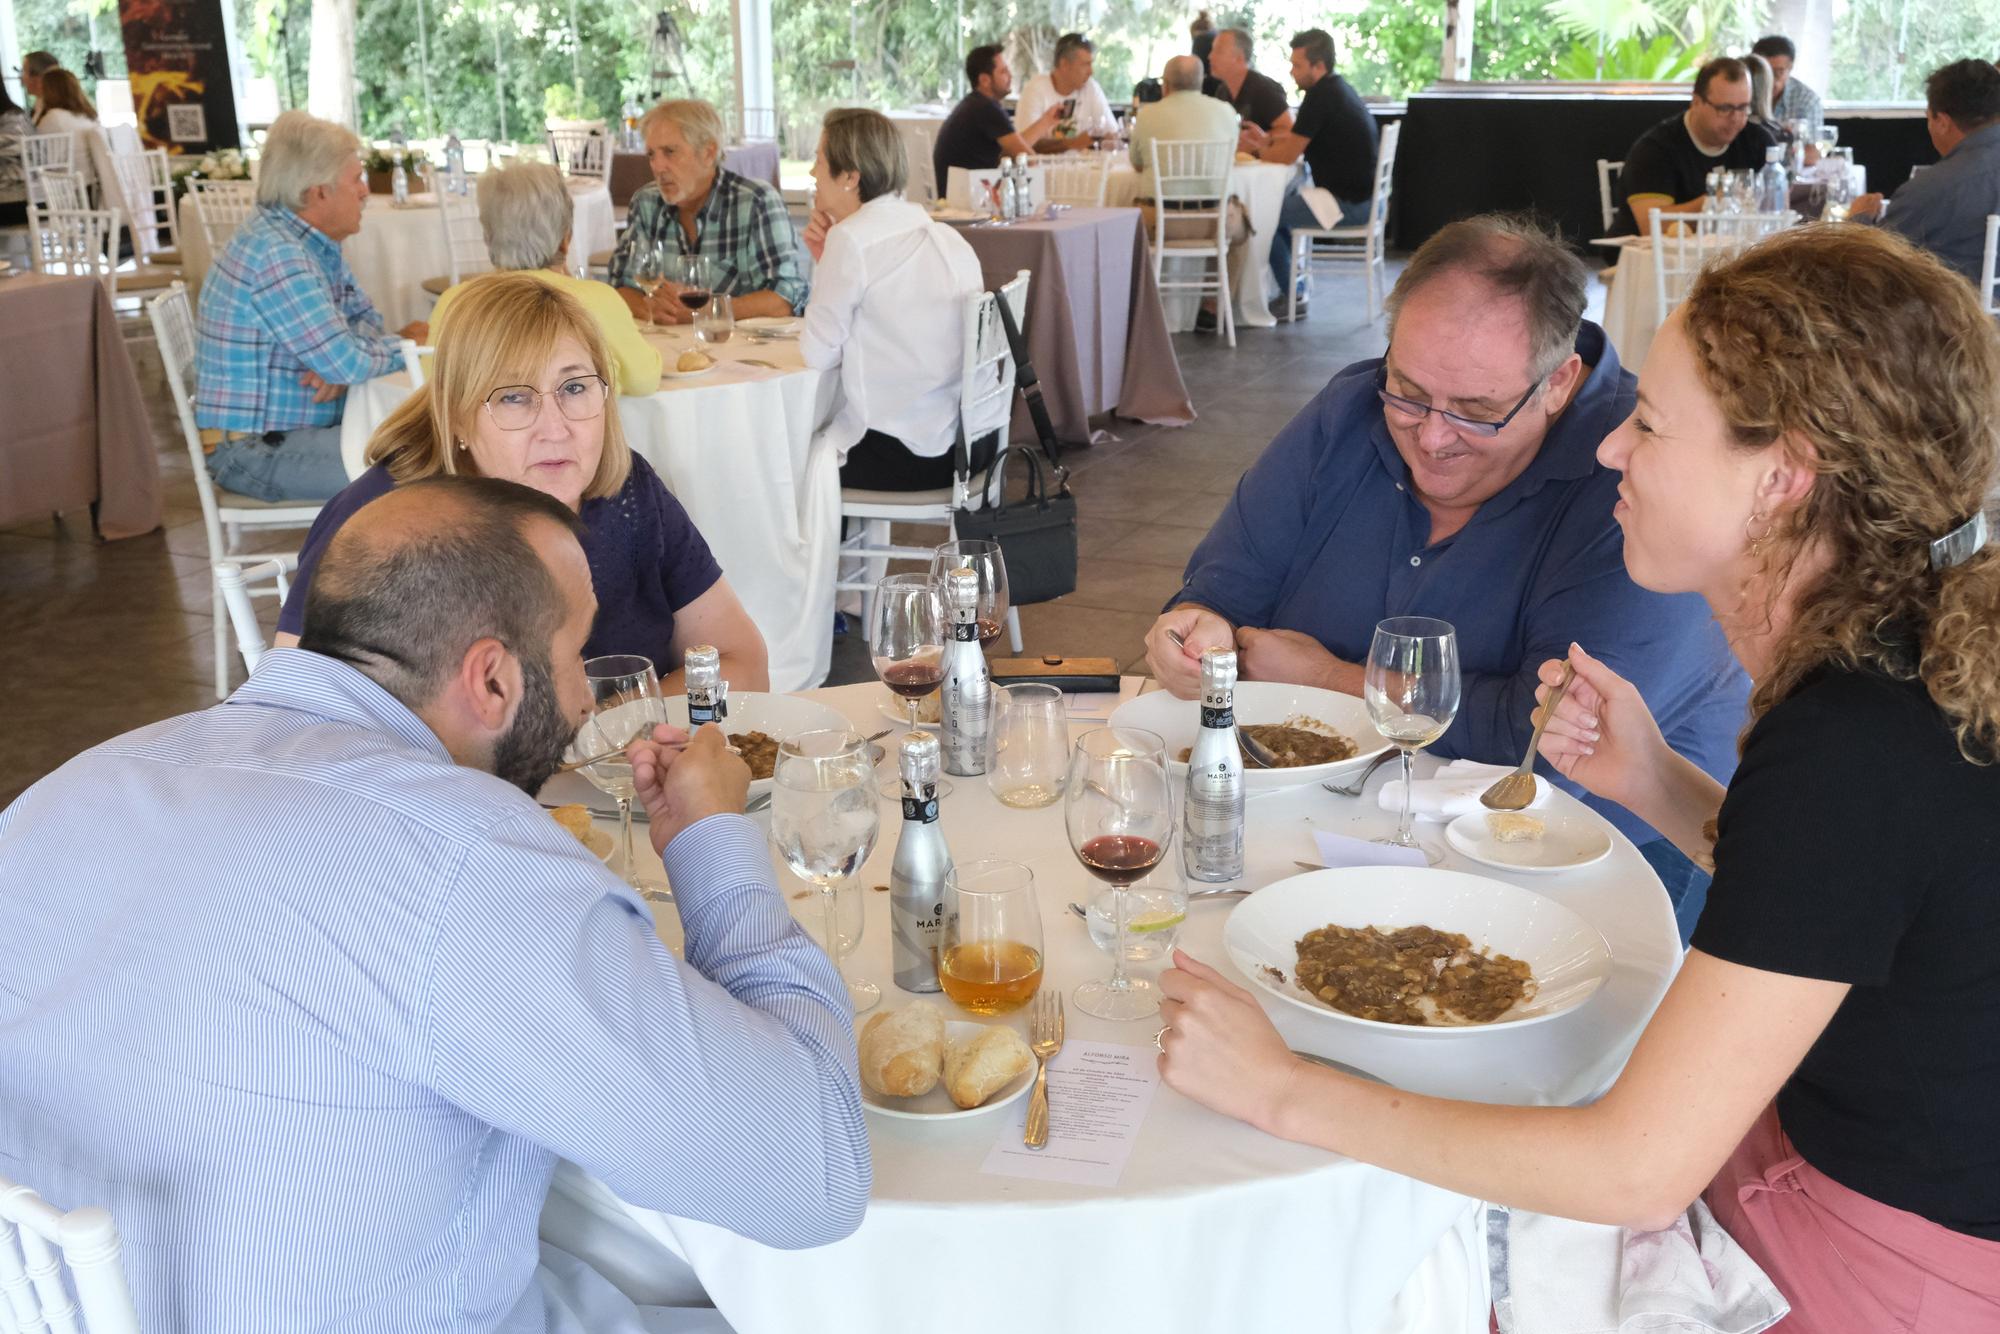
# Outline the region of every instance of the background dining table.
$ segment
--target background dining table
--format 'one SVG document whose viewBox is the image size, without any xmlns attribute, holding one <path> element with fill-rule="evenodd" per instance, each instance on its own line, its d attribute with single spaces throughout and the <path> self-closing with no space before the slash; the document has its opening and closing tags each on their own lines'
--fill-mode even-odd
<svg viewBox="0 0 2000 1334">
<path fill-rule="evenodd" d="M 631 1207 L 572 1163 L 559 1165 L 542 1225 L 543 1238 L 602 1267 L 642 1301 L 684 1302 L 702 1288 L 739 1334 L 1018 1333 L 1023 1330 L 1139 1330 L 1167 1334 L 1296 1327 L 1303 1317 L 1328 1334 L 1462 1334 L 1485 1329 L 1490 1300 L 1482 1203 L 1376 1167 L 1272 1137 L 1160 1087 L 1153 1095 L 1122 1173 L 1110 1187 L 983 1172 L 990 1151 L 1019 1134 L 1025 1099 L 986 1115 L 941 1123 L 869 1117 L 875 1182 L 866 1218 L 851 1238 L 809 1251 L 773 1250 L 708 1224 Z M 1376 1032 L 1259 996 L 1289 1044 L 1415 1092 L 1516 1104 L 1571 1105 L 1598 1097 L 1616 1077 L 1681 961 L 1672 910 L 1658 879 L 1629 841 L 1605 824 L 1613 848 L 1601 863 L 1546 876 L 1492 870 L 1447 851 L 1445 866 L 1515 884 L 1569 907 L 1602 933 L 1614 961 L 1607 981 L 1579 1008 L 1537 1025 L 1445 1037 Z M 1032 812 L 1002 807 L 981 777 L 953 777 L 940 822 L 955 861 L 995 856 L 1026 863 L 1034 874 L 1044 945 L 1044 988 L 1067 992 L 1111 967 L 1065 904 L 1093 891 L 1068 844 L 1061 803 Z M 1250 799 L 1244 887 L 1260 887 L 1296 874 L 1294 859 L 1316 860 L 1315 830 L 1366 838 L 1393 831 L 1395 817 L 1377 802 L 1386 766 L 1355 799 L 1309 785 Z M 882 800 L 880 840 L 857 876 L 864 929 L 845 971 L 879 983 L 887 1010 L 917 999 L 892 986 L 888 895 L 867 887 L 887 884 L 899 823 L 896 802 Z M 1121 1024 L 1093 1018 L 1068 1005 L 1067 1041 L 1117 1044 L 1151 1066 L 1157 1017 Z M 1179 946 L 1247 986 L 1221 944 L 1230 900 L 1191 907 Z M 864 683 L 811 692 L 865 733 L 880 730 L 895 712 L 884 687 Z M 1152 684 L 1125 677 L 1118 696 L 1069 696 L 1071 736 L 1103 723 L 1113 705 Z M 818 930 L 818 900 L 774 858 L 778 882 L 803 926 Z M 682 939 L 671 907 L 655 906 L 657 926 L 670 947 Z M 1556 792 L 1553 810 L 1597 821 L 1579 801 Z M 1026 1032 L 1025 1011 L 993 1020 Z M 1440 826 L 1420 824 L 1419 835 L 1442 842 Z"/>
<path fill-rule="evenodd" d="M 110 540 L 150 533 L 162 523 L 163 505 L 158 458 L 145 404 L 107 292 L 95 278 L 26 274 L 0 278 L 0 403 L 6 404 L 6 423 L 0 431 L 0 527 L 79 509 L 89 508 L 98 534 Z"/>
<path fill-rule="evenodd" d="M 732 588 L 765 638 L 772 684 L 781 691 L 807 688 L 825 679 L 830 663 L 839 524 L 839 471 L 831 450 L 815 442 L 816 429 L 830 414 L 838 376 L 805 368 L 795 337 L 757 343 L 742 329 L 726 344 L 705 348 L 718 363 L 700 376 L 666 376 L 651 392 L 618 397 L 619 418 L 629 445 L 652 465 L 708 543 Z M 343 458 L 351 477 L 365 470 L 365 447 L 374 429 L 410 392 L 407 376 L 399 372 L 351 388 L 341 433 Z M 697 342 L 690 328 L 679 326 L 648 333 L 668 369 Z"/>
</svg>

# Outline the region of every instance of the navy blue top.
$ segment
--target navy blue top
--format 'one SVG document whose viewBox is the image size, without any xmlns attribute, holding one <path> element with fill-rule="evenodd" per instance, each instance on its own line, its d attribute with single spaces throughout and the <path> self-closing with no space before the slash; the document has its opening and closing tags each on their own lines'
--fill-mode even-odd
<svg viewBox="0 0 2000 1334">
<path fill-rule="evenodd" d="M 663 676 L 676 665 L 671 653 L 675 613 L 703 594 L 721 578 L 721 569 L 692 520 L 647 462 L 634 453 L 625 486 L 613 496 L 582 501 L 579 514 L 586 533 L 582 540 L 599 606 L 584 655 L 639 654 L 652 660 Z M 354 512 L 394 488 L 394 480 L 378 464 L 326 502 L 312 526 L 299 555 L 298 572 L 279 617 L 278 630 L 296 635 L 302 632 L 306 593 L 323 547 Z"/>
<path fill-rule="evenodd" d="M 1168 603 L 1196 602 L 1240 625 L 1306 631 L 1344 661 L 1365 663 L 1375 625 L 1387 616 L 1420 615 L 1444 619 L 1456 628 L 1464 680 L 1460 713 L 1432 750 L 1445 757 L 1515 765 L 1528 745 L 1538 665 L 1578 643 L 1637 685 L 1673 748 L 1725 783 L 1735 768 L 1735 737 L 1747 719 L 1748 682 L 1699 596 L 1648 593 L 1630 581 L 1622 559 L 1622 532 L 1612 516 L 1619 475 L 1595 462 L 1597 445 L 1633 410 L 1637 387 L 1598 326 L 1585 322 L 1577 349 L 1591 372 L 1527 469 L 1444 542 L 1430 544 L 1431 515 L 1413 493 L 1375 392 L 1376 358 L 1346 367 L 1286 426 L 1240 481 L 1232 501 L 1190 559 L 1183 589 Z M 1656 836 L 1621 807 L 1584 797 L 1637 842 Z"/>
</svg>

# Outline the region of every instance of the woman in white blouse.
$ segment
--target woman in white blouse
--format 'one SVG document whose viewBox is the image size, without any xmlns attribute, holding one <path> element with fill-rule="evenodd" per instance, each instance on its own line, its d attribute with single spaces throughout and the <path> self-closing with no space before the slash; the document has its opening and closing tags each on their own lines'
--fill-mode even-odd
<svg viewBox="0 0 2000 1334">
<path fill-rule="evenodd" d="M 52 135 L 70 131 L 75 140 L 71 170 L 89 184 L 96 179 L 97 141 L 102 139 L 103 132 L 95 109 L 75 75 L 59 67 L 42 75 L 33 133 L 37 135 Z"/>
<path fill-rule="evenodd" d="M 950 486 L 953 478 L 965 302 L 984 289 L 980 261 L 962 237 L 901 197 L 908 169 L 900 138 L 887 117 L 867 109 L 835 109 L 826 115 L 813 171 L 817 203 L 803 240 L 817 263 L 800 343 L 805 362 L 816 369 L 840 368 L 841 401 L 826 431 L 841 458 L 843 486 L 909 492 Z M 990 435 L 973 450 L 974 471 L 988 463 L 997 445 Z"/>
</svg>

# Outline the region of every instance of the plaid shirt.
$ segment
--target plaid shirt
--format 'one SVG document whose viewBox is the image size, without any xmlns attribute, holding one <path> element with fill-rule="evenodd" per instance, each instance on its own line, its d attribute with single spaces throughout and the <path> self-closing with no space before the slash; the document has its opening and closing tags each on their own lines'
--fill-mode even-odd
<svg viewBox="0 0 2000 1334">
<path fill-rule="evenodd" d="M 198 427 L 253 433 L 335 425 L 341 420 L 345 396 L 318 405 L 300 378 L 309 370 L 329 384 L 353 385 L 400 367 L 400 339 L 385 333 L 380 316 L 359 288 L 336 243 L 288 209 L 266 205 L 244 222 L 216 259 L 202 286 L 197 323 L 195 414 Z"/>
<path fill-rule="evenodd" d="M 1783 124 L 1797 118 L 1806 120 L 1809 126 L 1808 133 L 1817 133 L 1823 122 L 1823 111 L 1820 96 L 1812 89 L 1795 77 L 1788 79 L 1784 92 L 1774 101 L 1772 118 Z"/>
<path fill-rule="evenodd" d="M 768 183 L 752 180 L 718 166 L 715 182 L 696 219 L 696 245 L 689 251 L 677 206 L 666 204 L 656 183 L 648 183 L 634 195 L 629 206 L 628 224 L 609 264 L 609 280 L 614 287 L 636 288 L 638 246 L 665 243 L 672 255 L 699 253 L 715 260 L 721 273 L 716 284 L 737 296 L 770 289 L 797 311 L 804 309 L 809 292 L 808 282 L 800 275 L 797 238 L 780 192 Z"/>
</svg>

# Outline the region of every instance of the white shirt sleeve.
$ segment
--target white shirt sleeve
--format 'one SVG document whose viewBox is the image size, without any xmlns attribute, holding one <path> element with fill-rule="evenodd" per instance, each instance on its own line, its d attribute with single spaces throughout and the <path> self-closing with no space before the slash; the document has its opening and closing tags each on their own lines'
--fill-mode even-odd
<svg viewBox="0 0 2000 1334">
<path fill-rule="evenodd" d="M 865 251 L 856 238 L 853 224 L 858 214 L 830 227 L 819 263 L 815 267 L 810 297 L 806 306 L 800 338 L 801 357 L 810 369 L 824 370 L 841 364 L 843 347 L 848 343 L 867 284 Z"/>
<path fill-rule="evenodd" d="M 1018 98 L 1013 120 L 1017 132 L 1024 132 L 1059 100 L 1054 89 L 1051 76 L 1042 74 L 1034 77 L 1026 84 Z"/>
</svg>

